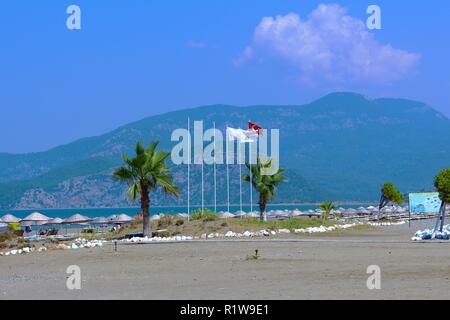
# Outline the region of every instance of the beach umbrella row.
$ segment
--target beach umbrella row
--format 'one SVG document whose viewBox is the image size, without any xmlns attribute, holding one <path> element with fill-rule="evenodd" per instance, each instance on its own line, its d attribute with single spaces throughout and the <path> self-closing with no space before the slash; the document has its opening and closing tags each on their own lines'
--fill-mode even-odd
<svg viewBox="0 0 450 320">
<path fill-rule="evenodd" d="M 107 218 L 103 217 L 98 217 L 93 219 L 79 214 L 75 214 L 70 217 L 65 219 L 57 218 L 50 218 L 38 212 L 34 212 L 29 215 L 23 219 L 20 219 L 10 214 L 7 214 L 1 217 L 0 218 L 0 223 L 6 226 L 10 223 L 20 223 L 24 226 L 39 225 L 48 225 L 75 224 L 83 224 L 85 223 L 102 224 L 114 223 L 119 224 L 133 222 L 133 218 L 125 214 L 113 215 Z"/>
</svg>

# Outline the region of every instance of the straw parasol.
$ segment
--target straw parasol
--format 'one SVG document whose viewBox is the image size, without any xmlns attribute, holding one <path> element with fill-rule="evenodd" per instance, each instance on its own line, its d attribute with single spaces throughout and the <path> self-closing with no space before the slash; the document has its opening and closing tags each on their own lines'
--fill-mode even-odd
<svg viewBox="0 0 450 320">
<path fill-rule="evenodd" d="M 42 225 L 49 221 L 51 219 L 50 218 L 38 212 L 33 212 L 23 219 L 21 220 L 21 224 L 24 226 L 38 225 Z"/>
<path fill-rule="evenodd" d="M 250 218 L 259 218 L 260 216 L 258 213 L 254 212 L 250 212 L 246 214 L 245 217 Z"/>
<path fill-rule="evenodd" d="M 1 216 L 1 220 L 5 223 L 15 223 L 20 221 L 20 219 L 10 214 L 7 214 L 2 217 Z"/>
<path fill-rule="evenodd" d="M 159 215 L 154 215 L 150 217 L 150 221 L 155 221 L 160 220 L 161 216 Z"/>
<path fill-rule="evenodd" d="M 97 217 L 92 220 L 92 224 L 108 224 L 109 222 L 107 218 L 105 217 Z"/>
<path fill-rule="evenodd" d="M 223 212 L 219 214 L 219 217 L 222 219 L 226 219 L 235 217 L 236 216 L 229 212 Z"/>
<path fill-rule="evenodd" d="M 116 215 L 110 222 L 118 224 L 127 223 L 133 221 L 133 218 L 125 214 L 118 214 L 120 215 Z"/>
<path fill-rule="evenodd" d="M 239 218 L 245 216 L 246 213 L 243 211 L 237 211 L 234 213 L 234 217 Z"/>
<path fill-rule="evenodd" d="M 44 224 L 47 225 L 59 225 L 63 223 L 63 219 L 59 218 L 54 218 L 49 220 Z"/>
<path fill-rule="evenodd" d="M 63 219 L 63 224 L 80 224 L 90 222 L 92 221 L 92 219 L 82 215 L 78 214 L 75 214 L 70 217 L 64 220 Z"/>
</svg>

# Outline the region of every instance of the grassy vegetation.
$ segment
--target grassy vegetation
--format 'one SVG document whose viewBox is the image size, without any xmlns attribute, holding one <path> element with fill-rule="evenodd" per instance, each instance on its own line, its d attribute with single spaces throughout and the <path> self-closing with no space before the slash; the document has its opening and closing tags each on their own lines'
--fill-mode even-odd
<svg viewBox="0 0 450 320">
<path fill-rule="evenodd" d="M 202 234 L 217 233 L 215 232 L 224 234 L 229 231 L 241 233 L 246 231 L 255 232 L 262 230 L 269 230 L 288 229 L 292 231 L 295 229 L 305 229 L 311 227 L 330 226 L 340 223 L 334 220 L 330 220 L 324 221 L 318 218 L 294 218 L 282 221 L 262 221 L 250 218 L 240 219 L 233 218 L 227 219 L 219 219 L 216 213 L 211 212 L 201 215 L 199 211 L 197 214 L 191 216 L 190 220 L 169 216 L 164 216 L 161 220 L 151 222 L 151 227 L 154 232 L 158 231 L 158 236 L 165 237 L 179 235 L 201 236 Z M 142 220 L 134 220 L 131 224 L 111 233 L 104 234 L 99 236 L 109 239 L 119 238 L 129 233 L 141 233 Z M 367 226 L 362 226 L 361 230 L 367 228 Z"/>
<path fill-rule="evenodd" d="M 203 211 L 201 210 L 197 210 L 192 213 L 191 219 L 194 220 L 201 220 L 206 222 L 209 221 L 214 221 L 219 220 L 219 215 L 216 213 L 208 209 L 204 209 Z"/>
<path fill-rule="evenodd" d="M 257 219 L 230 219 L 226 222 L 231 226 L 244 226 L 253 228 L 274 230 L 281 229 L 303 229 L 311 227 L 318 227 L 323 226 L 328 227 L 336 224 L 338 222 L 329 220 L 324 221 L 320 219 L 292 218 L 294 219 L 290 219 L 281 221 L 261 221 Z"/>
</svg>

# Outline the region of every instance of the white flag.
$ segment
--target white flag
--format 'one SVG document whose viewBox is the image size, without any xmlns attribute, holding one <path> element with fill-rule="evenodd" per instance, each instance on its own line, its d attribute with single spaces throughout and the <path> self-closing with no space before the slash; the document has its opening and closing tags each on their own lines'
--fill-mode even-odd
<svg viewBox="0 0 450 320">
<path fill-rule="evenodd" d="M 256 141 L 258 137 L 258 133 L 256 131 L 250 130 L 237 129 L 233 128 L 227 127 L 227 137 L 229 141 L 234 141 L 236 140 L 241 143 L 252 143 Z"/>
</svg>

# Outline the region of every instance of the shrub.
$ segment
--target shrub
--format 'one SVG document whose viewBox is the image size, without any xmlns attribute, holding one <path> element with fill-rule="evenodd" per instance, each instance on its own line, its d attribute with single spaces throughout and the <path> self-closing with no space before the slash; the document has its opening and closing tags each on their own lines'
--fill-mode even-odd
<svg viewBox="0 0 450 320">
<path fill-rule="evenodd" d="M 158 236 L 160 237 L 167 238 L 171 236 L 171 233 L 168 231 L 160 231 L 162 232 L 158 232 Z"/>
<path fill-rule="evenodd" d="M 180 226 L 184 224 L 184 220 L 180 219 L 178 220 L 177 220 L 175 224 L 176 226 Z"/>
<path fill-rule="evenodd" d="M 219 215 L 216 213 L 208 209 L 204 209 L 206 210 L 197 210 L 193 212 L 192 216 L 192 220 L 202 220 L 206 222 L 209 221 L 215 221 L 219 219 Z"/>
<path fill-rule="evenodd" d="M 158 221 L 158 227 L 167 227 L 171 225 L 172 225 L 172 216 L 162 216 Z"/>
<path fill-rule="evenodd" d="M 0 242 L 4 242 L 8 240 L 10 240 L 14 237 L 13 236 L 11 233 L 7 232 L 4 232 L 0 233 Z"/>
</svg>

